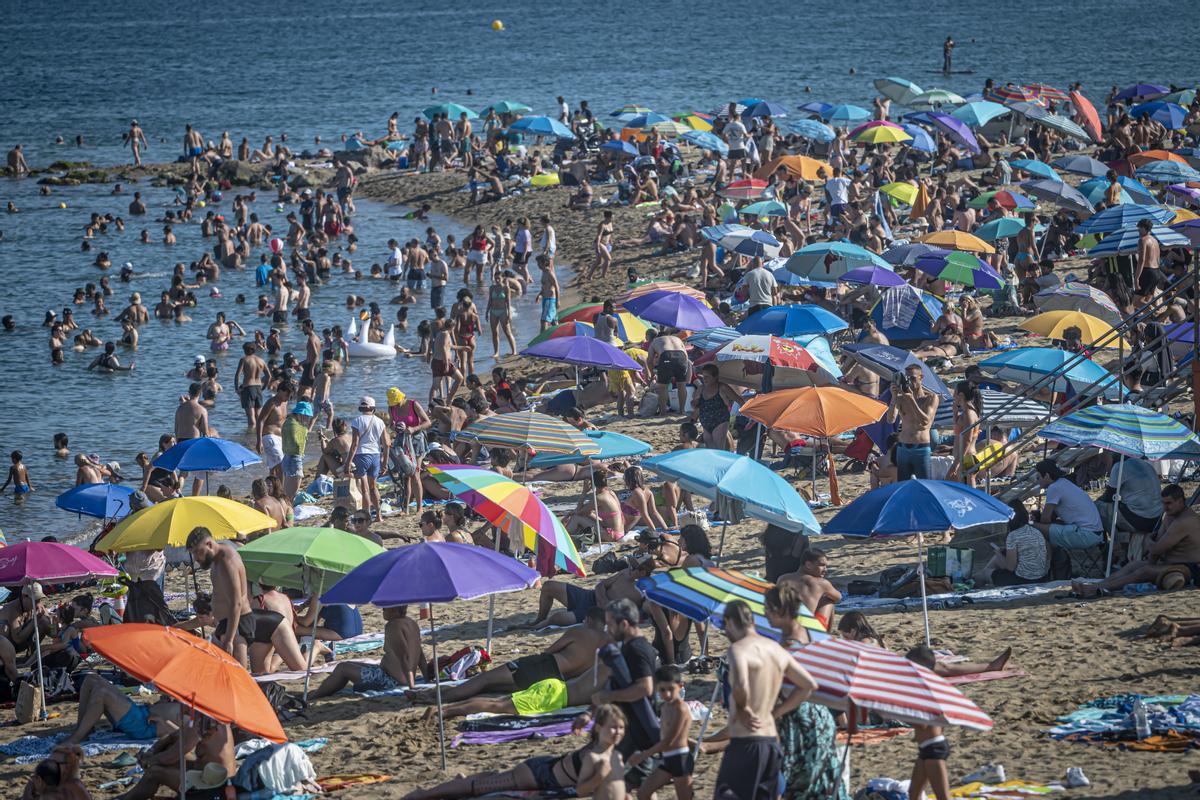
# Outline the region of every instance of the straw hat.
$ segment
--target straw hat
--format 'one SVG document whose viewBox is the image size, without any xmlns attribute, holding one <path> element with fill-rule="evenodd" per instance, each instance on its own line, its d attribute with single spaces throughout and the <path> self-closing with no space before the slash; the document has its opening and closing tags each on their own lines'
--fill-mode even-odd
<svg viewBox="0 0 1200 800">
<path fill-rule="evenodd" d="M 1159 589 L 1166 591 L 1172 591 L 1180 589 L 1187 585 L 1190 578 L 1190 573 L 1186 566 L 1174 566 L 1167 569 L 1159 575 L 1157 582 Z"/>
<path fill-rule="evenodd" d="M 228 770 L 219 763 L 209 763 L 201 770 L 188 770 L 185 774 L 185 791 L 215 789 L 226 785 L 229 778 Z"/>
</svg>

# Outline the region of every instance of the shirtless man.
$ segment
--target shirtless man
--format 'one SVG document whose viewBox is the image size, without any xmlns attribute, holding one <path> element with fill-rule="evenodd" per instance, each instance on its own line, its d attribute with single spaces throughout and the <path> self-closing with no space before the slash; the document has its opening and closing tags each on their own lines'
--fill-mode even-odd
<svg viewBox="0 0 1200 800">
<path fill-rule="evenodd" d="M 145 324 L 149 319 L 149 313 L 147 309 L 141 302 L 141 298 L 139 292 L 135 292 L 131 294 L 129 305 L 115 317 L 115 321 L 120 322 L 128 322 L 135 326 Z"/>
<path fill-rule="evenodd" d="M 115 354 L 115 342 L 110 341 L 104 344 L 104 351 L 93 360 L 87 368 L 90 371 L 96 369 L 103 373 L 127 372 L 134 370 L 136 364 L 132 363 L 127 366 L 122 366 Z"/>
<path fill-rule="evenodd" d="M 203 569 L 212 569 L 212 615 L 215 621 L 214 640 L 223 649 L 230 653 L 245 667 L 248 663 L 248 643 L 255 640 L 255 622 L 251 612 L 245 568 L 241 557 L 232 545 L 216 542 L 207 528 L 195 527 L 187 537 L 186 546 L 196 566 Z"/>
<path fill-rule="evenodd" d="M 536 299 L 541 301 L 540 330 L 545 331 L 549 326 L 558 323 L 558 304 L 560 293 L 560 285 L 554 270 L 548 259 L 538 256 L 538 265 L 541 272 L 540 290 Z"/>
<path fill-rule="evenodd" d="M 721 745 L 728 741 L 716 780 L 716 796 L 725 797 L 724 791 L 741 800 L 771 800 L 777 796 L 782 754 L 774 721 L 796 709 L 816 688 L 816 683 L 807 671 L 779 644 L 757 633 L 750 608 L 745 602 L 738 600 L 726 605 L 723 617 L 725 632 L 731 643 L 727 658 L 731 691 L 728 722 L 725 730 L 710 739 L 708 743 Z M 785 677 L 794 687 L 785 700 L 776 705 Z"/>
<path fill-rule="evenodd" d="M 785 582 L 792 583 L 798 590 L 804 604 L 822 624 L 827 632 L 832 630 L 836 603 L 842 599 L 842 595 L 826 577 L 828 569 L 828 556 L 818 548 L 809 547 L 803 556 L 801 570 L 781 576 L 777 582 L 781 584 Z"/>
<path fill-rule="evenodd" d="M 228 724 L 218 722 L 200 715 L 198 724 L 177 728 L 173 721 L 169 723 L 174 729 L 159 738 L 152 747 L 140 756 L 139 760 L 144 770 L 137 783 L 122 796 L 120 800 L 149 800 L 157 795 L 161 786 L 177 792 L 179 786 L 179 761 L 181 748 L 186 753 L 194 752 L 194 757 L 187 760 L 186 780 L 193 784 L 200 782 L 218 782 L 222 773 L 227 780 L 237 774 L 238 764 L 235 755 L 232 731 Z"/>
<path fill-rule="evenodd" d="M 133 157 L 133 164 L 136 168 L 142 166 L 141 151 L 148 148 L 148 143 L 144 133 L 136 119 L 131 121 L 129 130 L 123 136 L 123 143 L 128 144 L 130 146 Z"/>
<path fill-rule="evenodd" d="M 1025 219 L 1025 227 L 1016 235 L 1017 252 L 1014 262 L 1014 266 L 1019 272 L 1022 268 L 1035 266 L 1040 260 L 1035 229 L 1038 219 L 1037 215 L 1033 213 L 1028 213 Z"/>
<path fill-rule="evenodd" d="M 1073 591 L 1084 596 L 1094 596 L 1107 593 L 1133 583 L 1156 583 L 1162 574 L 1175 567 L 1183 566 L 1188 569 L 1192 583 L 1200 586 L 1200 517 L 1188 505 L 1183 489 L 1177 484 L 1168 484 L 1161 492 L 1164 513 L 1157 531 L 1148 538 L 1148 559 L 1132 561 L 1102 581 L 1095 583 L 1077 581 L 1073 583 Z"/>
<path fill-rule="evenodd" d="M 931 429 L 940 400 L 939 396 L 923 387 L 923 371 L 918 364 L 909 364 L 893 386 L 893 398 L 887 413 L 888 422 L 894 422 L 898 416 L 901 422 L 896 455 L 898 481 L 911 478 L 929 479 L 931 470 Z"/>
<path fill-rule="evenodd" d="M 270 495 L 263 479 L 259 478 L 252 481 L 251 494 L 254 508 L 272 518 L 276 524 L 274 529 L 278 530 L 288 527 L 286 518 L 287 510 L 280 500 Z"/>
<path fill-rule="evenodd" d="M 333 420 L 332 425 L 334 436 L 330 438 L 324 430 L 319 433 L 319 437 L 322 444 L 322 454 L 316 468 L 316 475 L 336 475 L 343 471 L 345 465 L 349 459 L 350 448 L 352 443 L 352 435 L 347 422 L 340 417 Z"/>
<path fill-rule="evenodd" d="M 446 702 L 455 702 L 468 699 L 484 692 L 507 692 L 522 691 L 545 679 L 571 680 L 593 668 L 596 651 L 610 641 L 605 625 L 605 614 L 603 606 L 595 606 L 586 611 L 583 626 L 570 628 L 542 653 L 522 657 L 480 673 L 458 686 L 443 688 L 442 699 Z M 411 697 L 417 703 L 433 703 L 436 699 L 432 692 L 426 691 Z"/>
<path fill-rule="evenodd" d="M 302 373 L 299 383 L 301 387 L 310 387 L 315 384 L 316 373 L 320 365 L 320 355 L 322 343 L 320 338 L 316 333 L 311 319 L 304 319 L 301 324 L 301 330 L 305 336 L 305 357 L 302 363 Z"/>
<path fill-rule="evenodd" d="M 455 353 L 462 345 L 455 345 L 451 332 L 451 322 L 444 317 L 433 321 L 434 331 L 430 351 L 430 365 L 432 376 L 429 398 L 430 405 L 434 404 L 434 397 L 451 398 L 465 378 L 456 363 Z"/>
<path fill-rule="evenodd" d="M 197 174 L 200 170 L 200 161 L 204 151 L 204 143 L 203 138 L 199 132 L 193 129 L 191 124 L 185 125 L 185 135 L 183 141 L 184 156 L 191 159 L 192 169 Z"/>
<path fill-rule="evenodd" d="M 385 622 L 383 656 L 379 665 L 350 662 L 339 663 L 331 675 L 309 696 L 313 699 L 328 697 L 349 685 L 357 692 L 376 691 L 387 691 L 404 686 L 414 689 L 417 675 L 424 676 L 427 664 L 421 644 L 420 631 L 417 622 L 407 617 L 407 606 L 393 606 L 382 609 Z"/>
<path fill-rule="evenodd" d="M 45 595 L 40 583 L 34 582 L 26 585 L 17 596 L 0 607 L 0 636 L 10 644 L 13 651 L 33 647 L 34 632 L 50 633 L 50 618 L 44 603 Z M 10 666 L 6 660 L 5 667 L 7 672 Z M 35 617 L 37 621 L 36 628 L 34 621 Z"/>
<path fill-rule="evenodd" d="M 668 398 L 668 387 L 672 384 L 676 387 L 679 413 L 686 413 L 686 387 L 691 375 L 691 370 L 684 343 L 679 337 L 669 333 L 652 331 L 647 335 L 653 338 L 649 346 L 648 368 L 657 378 L 656 389 L 659 403 L 657 415 L 666 416 L 670 413 Z"/>
<path fill-rule="evenodd" d="M 247 424 L 250 428 L 256 428 L 258 413 L 263 404 L 263 385 L 268 372 L 267 364 L 258 356 L 254 343 L 247 342 L 243 344 L 243 356 L 239 361 L 234 374 L 234 387 L 246 416 Z"/>
<path fill-rule="evenodd" d="M 271 473 L 282 481 L 281 463 L 283 458 L 282 443 L 282 425 L 287 415 L 290 402 L 295 391 L 295 387 L 290 380 L 285 380 L 277 388 L 275 393 L 260 410 L 256 424 L 256 451 L 263 455 L 265 465 Z"/>
<path fill-rule="evenodd" d="M 597 689 L 596 670 L 589 664 L 588 669 L 571 680 L 550 677 L 536 682 L 528 688 L 496 697 L 473 697 L 469 699 L 444 705 L 442 714 L 447 719 L 483 713 L 531 716 L 550 713 L 574 706 L 586 705 Z M 432 719 L 438 711 L 431 707 L 426 710 L 425 719 Z"/>
<path fill-rule="evenodd" d="M 176 410 L 174 420 L 174 431 L 177 442 L 209 436 L 209 429 L 208 410 L 200 402 L 202 387 L 201 382 L 192 382 L 189 386 L 187 396 L 182 398 Z M 193 482 L 192 496 L 198 495 L 202 481 L 197 477 Z"/>
<path fill-rule="evenodd" d="M 20 176 L 29 173 L 29 168 L 26 162 L 21 143 L 17 144 L 7 153 L 7 165 L 9 169 L 14 176 Z"/>
<path fill-rule="evenodd" d="M 589 590 L 567 582 L 551 580 L 543 582 L 540 591 L 538 615 L 528 626 L 516 626 L 536 629 L 552 625 L 571 626 L 584 622 L 589 609 L 597 607 L 603 609 L 613 600 L 628 599 L 640 607 L 644 598 L 635 581 L 653 574 L 655 563 L 654 556 L 648 555 L 643 557 L 633 566 L 628 567 L 600 581 L 593 590 Z M 564 606 L 564 610 L 550 612 L 555 601 Z"/>
<path fill-rule="evenodd" d="M 1156 271 L 1160 267 L 1161 249 L 1159 242 L 1151 233 L 1153 226 L 1152 220 L 1144 219 L 1136 223 L 1139 234 L 1136 269 L 1134 277 L 1134 289 L 1141 293 L 1142 285 L 1142 276 L 1146 270 Z"/>
</svg>

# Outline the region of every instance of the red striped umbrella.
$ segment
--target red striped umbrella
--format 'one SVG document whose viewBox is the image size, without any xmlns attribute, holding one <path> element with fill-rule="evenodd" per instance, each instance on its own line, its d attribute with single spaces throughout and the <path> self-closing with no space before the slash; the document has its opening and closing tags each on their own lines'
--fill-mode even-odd
<svg viewBox="0 0 1200 800">
<path fill-rule="evenodd" d="M 724 197 L 735 199 L 760 199 L 768 185 L 766 181 L 750 178 L 731 182 L 717 192 Z"/>
<path fill-rule="evenodd" d="M 851 706 L 873 710 L 887 717 L 911 724 L 934 726 L 952 725 L 988 731 L 993 725 L 993 721 L 973 703 L 943 678 L 895 653 L 872 645 L 841 639 L 828 639 L 793 651 L 793 656 L 812 676 L 818 685 L 811 699 L 833 709 L 846 710 Z"/>
<path fill-rule="evenodd" d="M 1045 101 L 1065 102 L 1069 100 L 1068 94 L 1060 89 L 1041 83 L 1022 84 L 1022 88 L 1032 92 Z"/>
<path fill-rule="evenodd" d="M 1035 92 L 1023 87 L 1009 85 L 1000 87 L 994 87 L 984 92 L 985 99 L 1005 104 L 1010 104 L 1023 101 L 1045 106 L 1045 101 Z"/>
</svg>

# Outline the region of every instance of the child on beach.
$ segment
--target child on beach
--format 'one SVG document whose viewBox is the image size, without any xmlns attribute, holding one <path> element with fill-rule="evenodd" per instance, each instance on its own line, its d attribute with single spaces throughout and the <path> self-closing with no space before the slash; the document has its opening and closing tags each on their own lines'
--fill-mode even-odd
<svg viewBox="0 0 1200 800">
<path fill-rule="evenodd" d="M 924 796 L 923 791 L 927 782 L 938 800 L 949 800 L 950 795 L 947 762 L 950 752 L 950 747 L 943 734 L 943 728 L 938 726 L 914 725 L 914 736 L 918 745 L 918 753 L 911 778 L 908 797 L 914 800 L 921 800 Z M 935 655 L 929 647 L 921 645 L 906 653 L 907 659 L 932 671 L 935 666 Z"/>
<path fill-rule="evenodd" d="M 694 764 L 694 758 L 689 748 L 688 733 L 691 722 L 691 712 L 682 697 L 683 679 L 681 670 L 676 665 L 663 665 L 655 672 L 656 690 L 661 701 L 661 739 L 658 744 L 648 749 L 634 753 L 629 760 L 629 765 L 634 766 L 653 756 L 660 756 L 659 765 L 640 787 L 637 794 L 638 800 L 650 800 L 657 790 L 672 782 L 678 800 L 691 800 Z"/>
<path fill-rule="evenodd" d="M 23 462 L 23 454 L 19 451 L 13 451 L 10 456 L 12 463 L 5 482 L 0 488 L 1 492 L 11 483 L 14 488 L 14 502 L 23 504 L 25 495 L 33 491 L 26 468 Z"/>
</svg>

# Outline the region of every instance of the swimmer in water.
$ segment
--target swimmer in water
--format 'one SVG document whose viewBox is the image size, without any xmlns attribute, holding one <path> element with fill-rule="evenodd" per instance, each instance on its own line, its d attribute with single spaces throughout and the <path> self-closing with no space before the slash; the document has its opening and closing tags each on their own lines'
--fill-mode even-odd
<svg viewBox="0 0 1200 800">
<path fill-rule="evenodd" d="M 105 344 L 103 353 L 95 358 L 87 368 L 89 372 L 96 369 L 103 373 L 110 374 L 116 372 L 130 372 L 134 370 L 135 365 L 132 361 L 129 366 L 121 366 L 115 354 L 115 343 L 110 341 Z"/>
</svg>

